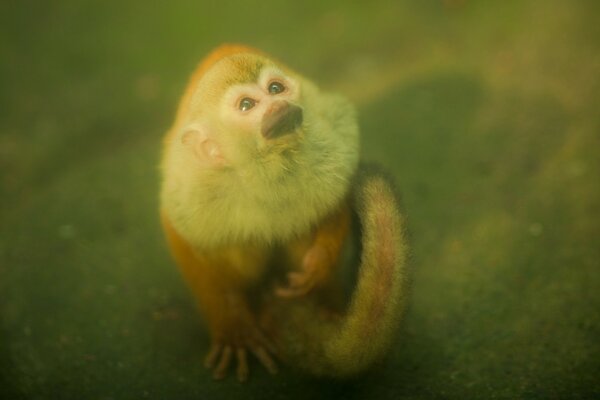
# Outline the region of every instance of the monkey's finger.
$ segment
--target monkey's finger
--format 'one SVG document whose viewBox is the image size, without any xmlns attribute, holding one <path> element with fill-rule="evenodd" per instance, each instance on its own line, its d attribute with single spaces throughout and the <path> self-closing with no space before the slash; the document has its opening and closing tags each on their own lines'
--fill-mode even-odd
<svg viewBox="0 0 600 400">
<path fill-rule="evenodd" d="M 294 287 L 299 287 L 304 285 L 309 281 L 311 277 L 310 275 L 311 275 L 310 271 L 304 271 L 302 272 L 291 272 L 288 274 L 288 278 L 289 286 Z"/>
<path fill-rule="evenodd" d="M 314 286 L 311 282 L 301 286 L 281 287 L 276 288 L 276 293 L 279 297 L 288 298 L 298 297 L 306 295 Z"/>
<path fill-rule="evenodd" d="M 239 382 L 244 382 L 248 379 L 249 371 L 247 360 L 247 354 L 245 348 L 237 348 L 236 352 L 237 358 L 237 377 Z"/>
<path fill-rule="evenodd" d="M 225 346 L 222 353 L 219 363 L 213 372 L 213 379 L 222 379 L 226 376 L 227 370 L 230 364 L 232 354 L 232 350 L 231 346 Z"/>
<path fill-rule="evenodd" d="M 207 368 L 212 368 L 214 367 L 222 348 L 222 345 L 214 343 L 215 344 L 212 344 L 210 349 L 204 360 L 204 366 Z"/>
<path fill-rule="evenodd" d="M 275 374 L 279 371 L 275 362 L 265 349 L 264 347 L 260 346 L 256 346 L 254 347 L 250 347 L 250 349 L 255 356 L 262 365 L 266 368 L 268 372 L 272 374 Z"/>
<path fill-rule="evenodd" d="M 254 334 L 254 338 L 252 342 L 254 347 L 258 347 L 257 343 L 265 347 L 268 352 L 278 357 L 278 352 L 277 348 L 272 340 L 259 329 L 255 327 Z"/>
<path fill-rule="evenodd" d="M 278 297 L 287 298 L 291 298 L 300 296 L 297 293 L 297 289 L 286 288 L 282 287 L 279 287 L 275 289 L 275 293 Z"/>
<path fill-rule="evenodd" d="M 278 296 L 286 298 L 297 297 L 302 296 L 306 294 L 313 288 L 314 284 L 313 279 L 311 279 L 311 273 L 307 271 L 302 272 L 292 272 L 288 274 L 288 279 L 289 283 L 287 287 L 278 287 L 275 291 Z"/>
</svg>

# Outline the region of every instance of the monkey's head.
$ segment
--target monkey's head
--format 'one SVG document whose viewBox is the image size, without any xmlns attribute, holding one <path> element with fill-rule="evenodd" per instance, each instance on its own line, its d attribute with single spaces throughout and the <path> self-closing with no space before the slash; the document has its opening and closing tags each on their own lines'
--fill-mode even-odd
<svg viewBox="0 0 600 400">
<path fill-rule="evenodd" d="M 181 105 L 178 120 L 179 130 L 175 133 L 187 149 L 192 151 L 200 168 L 231 168 L 244 170 L 252 164 L 268 165 L 273 169 L 278 164 L 285 165 L 301 151 L 319 153 L 316 142 L 320 142 L 324 151 L 329 152 L 335 147 L 347 146 L 349 151 L 357 152 L 357 130 L 355 126 L 353 109 L 343 98 L 323 93 L 312 83 L 286 67 L 273 61 L 262 53 L 241 51 L 220 58 L 202 72 L 202 76 L 192 79 L 188 93 Z"/>
<path fill-rule="evenodd" d="M 343 97 L 322 91 L 310 81 L 259 52 L 243 47 L 218 49 L 206 58 L 194 74 L 179 107 L 175 123 L 166 138 L 163 165 L 164 183 L 162 193 L 162 201 L 177 229 L 192 242 L 207 244 L 229 240 L 233 238 L 271 242 L 305 232 L 317 221 L 336 207 L 345 196 L 358 163 L 358 129 L 353 106 Z"/>
</svg>

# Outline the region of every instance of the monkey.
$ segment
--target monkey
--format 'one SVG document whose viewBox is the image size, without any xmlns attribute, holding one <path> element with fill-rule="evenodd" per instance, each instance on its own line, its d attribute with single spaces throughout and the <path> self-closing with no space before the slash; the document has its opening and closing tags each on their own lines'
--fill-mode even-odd
<svg viewBox="0 0 600 400">
<path fill-rule="evenodd" d="M 280 361 L 316 376 L 339 378 L 355 376 L 383 357 L 390 345 L 407 302 L 408 256 L 405 222 L 392 181 L 386 174 L 359 163 L 359 130 L 354 106 L 341 95 L 323 91 L 315 84 L 260 50 L 242 45 L 222 45 L 207 56 L 195 69 L 181 99 L 172 126 L 164 137 L 161 163 L 160 216 L 169 247 L 207 325 L 212 342 L 203 362 L 216 380 L 224 378 L 233 363 L 240 382 L 249 379 L 249 353 L 273 375 Z M 355 282 L 348 298 L 344 298 L 340 274 L 343 249 L 351 245 L 357 231 L 360 253 Z"/>
</svg>

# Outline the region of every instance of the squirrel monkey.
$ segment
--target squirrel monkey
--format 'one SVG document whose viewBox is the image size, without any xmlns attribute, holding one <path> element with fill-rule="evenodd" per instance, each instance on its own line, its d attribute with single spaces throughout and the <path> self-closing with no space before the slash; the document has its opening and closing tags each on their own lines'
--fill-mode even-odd
<svg viewBox="0 0 600 400">
<path fill-rule="evenodd" d="M 240 382 L 248 379 L 248 352 L 270 372 L 277 372 L 276 358 L 320 376 L 347 377 L 364 370 L 386 352 L 404 307 L 406 292 L 406 264 L 408 250 L 404 234 L 404 222 L 389 180 L 380 173 L 359 166 L 359 133 L 353 106 L 341 96 L 320 91 L 316 85 L 256 49 L 229 44 L 214 51 L 197 67 L 181 100 L 174 124 L 165 137 L 162 159 L 161 218 L 171 251 L 205 318 L 213 342 L 204 362 L 217 379 L 225 377 L 233 359 Z M 339 306 L 340 280 L 336 273 L 342 247 L 351 231 L 352 221 L 358 221 L 361 253 L 356 282 L 350 300 Z"/>
</svg>

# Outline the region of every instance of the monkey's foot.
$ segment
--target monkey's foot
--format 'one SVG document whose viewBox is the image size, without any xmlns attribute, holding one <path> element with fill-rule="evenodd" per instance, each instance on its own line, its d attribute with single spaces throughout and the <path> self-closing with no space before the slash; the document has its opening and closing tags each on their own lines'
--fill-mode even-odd
<svg viewBox="0 0 600 400">
<path fill-rule="evenodd" d="M 293 297 L 297 297 L 305 295 L 315 288 L 328 281 L 332 266 L 331 258 L 325 247 L 319 245 L 315 245 L 308 250 L 303 259 L 302 270 L 288 273 L 288 287 L 277 287 L 276 294 L 280 296 L 289 298 Z"/>
<path fill-rule="evenodd" d="M 248 321 L 241 323 L 235 324 L 233 329 L 228 329 L 228 333 L 219 335 L 214 340 L 204 362 L 206 368 L 212 369 L 214 379 L 222 379 L 226 376 L 233 357 L 237 360 L 237 367 L 236 374 L 239 381 L 243 382 L 247 380 L 249 375 L 248 360 L 248 351 L 255 356 L 260 363 L 272 374 L 278 373 L 278 369 L 273 356 L 277 354 L 275 347 L 271 341 L 258 327 L 255 323 Z"/>
</svg>

